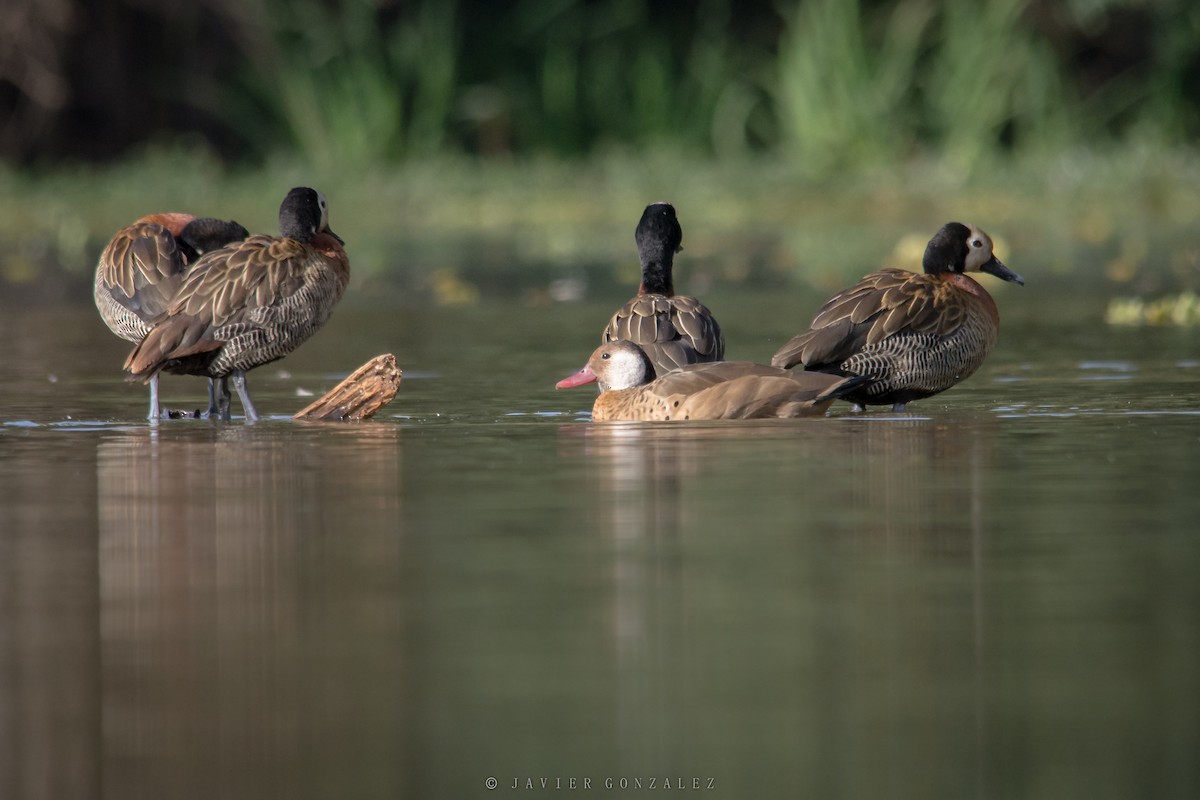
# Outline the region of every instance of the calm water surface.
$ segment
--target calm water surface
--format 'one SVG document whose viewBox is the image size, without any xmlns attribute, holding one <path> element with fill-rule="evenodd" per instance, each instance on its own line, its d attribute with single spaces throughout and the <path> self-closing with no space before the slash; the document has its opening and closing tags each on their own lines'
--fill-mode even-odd
<svg viewBox="0 0 1200 800">
<path fill-rule="evenodd" d="M 327 328 L 288 360 L 251 374 L 263 423 L 142 422 L 146 392 L 119 379 L 125 346 L 108 334 L 88 303 L 0 309 L 0 796 L 4 798 L 662 796 L 772 797 L 1200 797 L 1200 342 L 1192 332 L 1105 329 L 1086 299 L 1067 316 L 1032 286 L 997 292 L 1006 323 L 992 358 L 968 383 L 899 415 L 883 412 L 784 422 L 666 426 L 588 424 L 591 391 L 554 392 L 553 382 L 581 365 L 619 296 L 550 307 L 500 302 L 464 309 L 399 308 L 385 297 L 347 299 Z M 286 416 L 378 352 L 394 352 L 407 374 L 396 401 L 369 424 L 292 424 Z M 808 318 L 819 297 L 707 295 L 728 334 L 731 357 L 763 360 Z M 202 380 L 165 378 L 167 405 L 200 404 Z"/>
</svg>

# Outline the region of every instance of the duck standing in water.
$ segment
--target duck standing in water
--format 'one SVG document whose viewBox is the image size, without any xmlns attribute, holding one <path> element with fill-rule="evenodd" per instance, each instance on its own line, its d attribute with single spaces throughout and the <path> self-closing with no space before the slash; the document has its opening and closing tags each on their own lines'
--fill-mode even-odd
<svg viewBox="0 0 1200 800">
<path fill-rule="evenodd" d="M 719 326 L 710 311 L 695 298 L 675 294 L 672 274 L 674 254 L 682 249 L 682 231 L 673 205 L 660 201 L 647 206 L 636 229 L 635 238 L 641 263 L 642 279 L 637 295 L 626 303 L 614 314 L 602 334 L 602 342 L 629 341 L 641 347 L 653 366 L 653 378 L 688 364 L 717 361 L 724 358 L 724 340 Z"/>
<path fill-rule="evenodd" d="M 786 368 L 801 365 L 806 370 L 846 376 L 872 376 L 846 397 L 860 412 L 867 405 L 892 405 L 894 411 L 903 411 L 908 402 L 937 394 L 959 383 L 978 369 L 996 341 L 999 323 L 998 307 L 987 291 L 966 273 L 982 271 L 1023 286 L 1024 280 L 994 256 L 992 240 L 976 226 L 952 222 L 940 229 L 928 243 L 923 260 L 923 275 L 892 267 L 873 272 L 826 302 L 807 329 L 775 352 L 771 365 Z"/>
<path fill-rule="evenodd" d="M 245 372 L 288 355 L 326 322 L 344 292 L 350 276 L 349 261 L 340 238 L 329 229 L 327 200 L 313 188 L 292 188 L 279 209 L 280 236 L 254 235 L 242 242 L 206 254 L 191 269 L 163 319 L 154 326 L 125 362 L 129 378 L 150 381 L 161 372 L 197 375 L 222 380 L 218 405 L 221 418 L 229 420 L 229 396 L 224 380 L 231 377 L 249 422 L 259 419 L 246 387 Z"/>
<path fill-rule="evenodd" d="M 98 261 L 94 281 L 94 301 L 105 324 L 116 335 L 135 344 L 141 341 L 158 320 L 163 317 L 182 284 L 189 268 L 203 254 L 246 238 L 249 232 L 237 222 L 195 217 L 185 213 L 162 213 L 145 216 L 117 232 L 104 249 Z M 160 407 L 157 375 L 150 380 L 150 406 L 148 418 L 159 419 L 163 413 Z M 213 383 L 209 381 L 210 414 L 215 403 Z"/>
<path fill-rule="evenodd" d="M 795 372 L 749 362 L 715 362 L 687 365 L 654 379 L 651 361 L 640 347 L 630 342 L 618 341 L 601 345 L 579 372 L 557 383 L 555 388 L 567 388 L 598 382 L 600 393 L 593 405 L 592 421 L 666 421 L 785 418 L 823 414 L 833 400 L 854 390 L 868 378 L 831 376 L 821 373 Z"/>
</svg>

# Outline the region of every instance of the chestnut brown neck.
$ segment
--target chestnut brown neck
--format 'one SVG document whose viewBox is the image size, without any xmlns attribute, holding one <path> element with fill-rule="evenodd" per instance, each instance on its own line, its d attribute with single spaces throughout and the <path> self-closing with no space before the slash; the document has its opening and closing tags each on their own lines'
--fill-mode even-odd
<svg viewBox="0 0 1200 800">
<path fill-rule="evenodd" d="M 944 283 L 975 296 L 984 310 L 995 323 L 999 325 L 999 318 L 998 309 L 993 298 L 980 283 L 965 274 L 952 272 L 942 272 L 935 276 Z"/>
<path fill-rule="evenodd" d="M 348 282 L 350 275 L 350 266 L 348 257 L 341 242 L 331 235 L 321 232 L 313 236 L 309 243 L 312 248 L 325 257 L 336 264 L 336 269 L 340 281 L 344 285 Z"/>
<path fill-rule="evenodd" d="M 138 222 L 146 222 L 161 225 L 165 228 L 175 237 L 179 237 L 183 230 L 188 224 L 196 219 L 193 215 L 182 213 L 170 212 L 153 214 L 142 217 Z"/>
</svg>

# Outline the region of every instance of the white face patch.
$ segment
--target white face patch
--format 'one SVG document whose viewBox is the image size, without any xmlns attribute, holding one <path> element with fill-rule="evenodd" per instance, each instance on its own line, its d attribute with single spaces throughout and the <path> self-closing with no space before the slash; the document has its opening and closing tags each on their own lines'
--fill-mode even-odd
<svg viewBox="0 0 1200 800">
<path fill-rule="evenodd" d="M 646 368 L 645 359 L 635 346 L 620 342 L 615 342 L 604 347 L 593 360 L 592 368 L 599 378 L 602 391 L 623 389 L 641 385 L 646 381 Z"/>
<path fill-rule="evenodd" d="M 964 264 L 964 272 L 977 271 L 993 257 L 993 243 L 986 233 L 973 226 L 969 226 L 969 232 L 967 241 L 968 249 Z"/>
<path fill-rule="evenodd" d="M 329 222 L 328 213 L 328 204 L 324 195 L 318 191 L 317 194 L 319 207 L 321 212 L 320 223 L 318 229 L 320 231 L 327 230 Z"/>
</svg>

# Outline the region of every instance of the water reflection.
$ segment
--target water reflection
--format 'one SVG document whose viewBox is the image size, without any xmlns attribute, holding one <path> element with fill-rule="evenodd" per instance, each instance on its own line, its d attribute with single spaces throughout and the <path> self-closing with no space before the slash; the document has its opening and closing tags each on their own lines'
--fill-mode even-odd
<svg viewBox="0 0 1200 800">
<path fill-rule="evenodd" d="M 600 500 L 595 511 L 602 530 L 607 530 L 615 540 L 648 540 L 656 537 L 667 539 L 678 536 L 681 528 L 687 524 L 687 507 L 681 503 L 681 485 L 684 478 L 699 474 L 704 447 L 695 430 L 677 430 L 668 426 L 636 423 L 615 423 L 599 425 L 569 425 L 559 430 L 569 444 L 571 436 L 582 440 L 584 455 L 600 467 L 595 486 Z"/>
<path fill-rule="evenodd" d="M 563 424 L 535 412 L 575 407 L 518 379 L 535 360 L 547 386 L 579 357 L 545 341 L 544 329 L 577 326 L 580 310 L 564 309 L 558 321 L 512 311 L 422 312 L 436 323 L 411 334 L 411 361 L 432 376 L 407 387 L 398 414 L 365 426 L 132 424 L 142 400 L 111 374 L 123 353 L 101 354 L 80 320 L 98 324 L 90 307 L 52 327 L 36 359 L 2 364 L 5 416 L 0 431 L 0 797 L 485 796 L 484 778 L 713 775 L 721 796 L 1061 796 L 1064 785 L 1090 797 L 1196 796 L 1200 651 L 1200 504 L 1194 343 L 1178 335 L 1093 332 L 1041 327 L 1008 331 L 980 374 L 908 416 L 836 413 L 831 419 L 677 426 Z M 325 349 L 308 376 L 344 368 L 346 342 L 331 328 L 288 362 Z M 528 339 L 461 351 L 453 332 L 526 326 Z M 1080 359 L 1137 365 L 1130 380 L 1090 381 Z M 389 307 L 358 329 L 365 358 L 396 315 Z M 301 380 L 275 377 L 278 407 L 288 407 Z"/>
<path fill-rule="evenodd" d="M 686 705 L 686 694 L 673 670 L 685 644 L 685 568 L 683 562 L 688 527 L 696 524 L 695 509 L 687 503 L 685 483 L 702 472 L 705 446 L 694 430 L 660 425 L 615 423 L 600 425 L 570 425 L 559 429 L 566 453 L 582 445 L 582 456 L 596 467 L 594 503 L 589 513 L 614 546 L 611 562 L 611 646 L 616 662 L 615 713 L 616 764 L 609 765 L 619 775 L 641 775 L 665 765 L 684 764 L 685 752 L 677 736 L 678 710 Z"/>
<path fill-rule="evenodd" d="M 402 556 L 400 432 L 395 426 L 358 426 L 346 431 L 323 430 L 324 438 L 351 435 L 347 447 L 329 447 L 320 439 L 235 426 L 193 431 L 139 429 L 103 440 L 97 451 L 102 715 L 104 751 L 103 795 L 115 797 L 211 797 L 217 788 L 233 796 L 305 796 L 316 786 L 338 787 L 340 793 L 364 785 L 395 785 L 399 778 L 390 762 L 368 757 L 378 736 L 396 742 L 400 685 L 377 678 L 400 660 L 395 582 Z"/>
<path fill-rule="evenodd" d="M 877 416 L 755 424 L 563 426 L 559 448 L 567 459 L 581 454 L 595 470 L 592 514 L 614 544 L 612 608 L 620 756 L 624 765 L 654 769 L 657 764 L 689 764 L 692 752 L 721 738 L 687 722 L 699 697 L 728 708 L 731 721 L 757 707 L 783 739 L 768 743 L 751 737 L 745 746 L 782 787 L 800 787 L 815 795 L 887 791 L 887 772 L 908 766 L 946 775 L 944 758 L 953 753 L 953 787 L 982 786 L 987 773 L 987 715 L 986 510 L 997 501 L 984 479 L 994 468 L 996 420 L 977 417 L 968 425 L 926 418 Z M 946 689 L 922 682 L 935 663 L 955 695 L 954 722 L 919 734 L 911 726 L 919 708 L 945 706 Z M 882 742 L 892 754 L 881 771 L 861 771 L 862 760 L 878 758 Z M 722 665 L 736 670 L 751 683 L 734 688 L 720 680 Z M 879 691 L 863 694 L 864 673 L 882 678 Z M 945 572 L 954 579 L 927 589 L 929 572 Z M 724 775 L 726 780 L 758 784 L 761 775 Z M 771 687 L 767 707 L 756 686 Z"/>
<path fill-rule="evenodd" d="M 973 535 L 979 535 L 981 506 L 985 495 L 984 475 L 992 468 L 998 421 L 994 416 L 973 415 L 970 420 L 914 417 L 844 417 L 825 420 L 675 426 L 646 424 L 568 425 L 559 430 L 565 454 L 580 447 L 598 471 L 594 478 L 599 497 L 595 512 L 614 540 L 670 537 L 700 521 L 696 504 L 680 502 L 683 487 L 707 475 L 719 475 L 727 484 L 722 493 L 736 503 L 740 482 L 752 476 L 749 466 L 779 469 L 789 479 L 796 517 L 826 511 L 829 504 L 844 513 L 835 514 L 836 533 L 851 540 L 880 540 L 895 553 L 970 553 L 973 536 L 962 536 L 962 521 L 969 518 Z M 760 484 L 752 496 L 781 489 L 777 483 Z"/>
<path fill-rule="evenodd" d="M 95 485 L 88 452 L 80 463 L 79 452 L 33 446 L 17 435 L 0 440 L 0 798 L 94 798 L 102 769 L 97 732 L 101 723 L 96 685 L 99 663 L 97 571 L 94 535 Z"/>
</svg>

